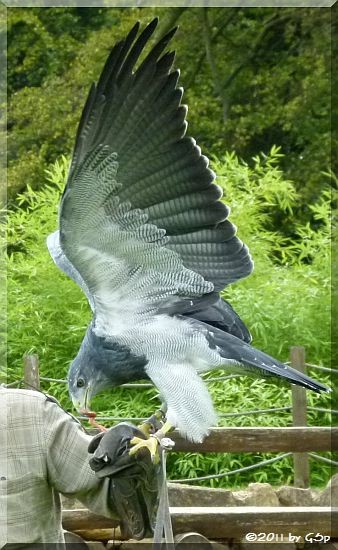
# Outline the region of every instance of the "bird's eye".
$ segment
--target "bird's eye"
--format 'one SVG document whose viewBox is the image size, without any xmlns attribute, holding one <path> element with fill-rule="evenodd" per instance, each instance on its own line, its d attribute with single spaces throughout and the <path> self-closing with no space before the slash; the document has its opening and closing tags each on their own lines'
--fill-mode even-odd
<svg viewBox="0 0 338 550">
<path fill-rule="evenodd" d="M 77 383 L 77 387 L 80 388 L 85 386 L 85 380 L 82 378 L 78 378 Z"/>
</svg>

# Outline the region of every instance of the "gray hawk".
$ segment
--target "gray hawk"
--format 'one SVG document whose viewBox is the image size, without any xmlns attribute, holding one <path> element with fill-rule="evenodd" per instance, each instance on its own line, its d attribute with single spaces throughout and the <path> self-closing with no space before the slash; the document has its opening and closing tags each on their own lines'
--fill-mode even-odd
<svg viewBox="0 0 338 550">
<path fill-rule="evenodd" d="M 123 41 L 118 42 L 110 53 L 97 84 L 92 85 L 80 120 L 70 169 L 59 212 L 59 230 L 49 236 L 47 242 L 51 255 L 58 266 L 82 288 L 94 313 L 77 355 L 70 367 L 68 378 L 70 396 L 78 410 L 89 412 L 91 397 L 105 388 L 143 379 L 151 379 L 166 406 L 166 422 L 157 434 L 164 434 L 173 426 L 189 439 L 201 442 L 217 419 L 210 395 L 200 374 L 213 369 L 265 377 L 279 377 L 317 392 L 329 390 L 326 386 L 291 368 L 250 345 L 250 333 L 234 310 L 220 295 L 224 287 L 249 275 L 254 266 L 247 248 L 236 235 L 236 227 L 228 220 L 229 208 L 221 201 L 222 191 L 215 183 L 215 175 L 194 139 L 186 136 L 186 106 L 181 104 L 183 89 L 178 87 L 179 71 L 172 69 L 175 52 L 164 52 L 176 29 L 170 31 L 138 62 L 157 25 L 156 18 L 140 34 L 138 22 Z M 153 439 L 149 444 L 154 457 L 156 444 Z M 135 450 L 145 442 L 134 440 Z"/>
</svg>

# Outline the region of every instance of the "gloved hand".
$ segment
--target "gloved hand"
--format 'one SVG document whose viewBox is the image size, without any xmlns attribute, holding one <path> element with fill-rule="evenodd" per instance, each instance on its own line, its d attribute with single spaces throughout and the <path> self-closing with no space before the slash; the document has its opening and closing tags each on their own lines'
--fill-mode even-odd
<svg viewBox="0 0 338 550">
<path fill-rule="evenodd" d="M 151 535 L 154 529 L 158 502 L 158 480 L 159 466 L 152 463 L 149 452 L 141 450 L 137 455 L 129 456 L 130 440 L 135 436 L 146 439 L 144 433 L 135 426 L 124 421 L 106 432 L 100 433 L 93 438 L 89 445 L 88 450 L 94 456 L 88 461 L 98 477 L 110 477 L 110 495 L 112 506 L 116 511 L 121 519 L 121 529 L 123 537 L 141 539 L 148 535 Z"/>
</svg>

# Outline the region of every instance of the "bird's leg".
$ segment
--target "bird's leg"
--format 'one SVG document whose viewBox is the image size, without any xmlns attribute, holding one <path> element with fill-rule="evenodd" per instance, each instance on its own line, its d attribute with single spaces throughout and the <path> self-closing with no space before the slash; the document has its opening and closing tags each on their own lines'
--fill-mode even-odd
<svg viewBox="0 0 338 550">
<path fill-rule="evenodd" d="M 140 449 L 145 448 L 150 452 L 151 458 L 153 463 L 156 464 L 159 462 L 160 456 L 159 458 L 158 445 L 168 450 L 174 446 L 174 442 L 169 438 L 167 437 L 167 433 L 173 429 L 173 427 L 167 420 L 161 428 L 154 433 L 149 435 L 148 439 L 145 440 L 137 437 L 132 438 L 130 442 L 132 446 L 129 452 L 130 456 L 136 454 Z"/>
<path fill-rule="evenodd" d="M 145 435 L 147 438 L 152 434 L 153 434 L 162 427 L 163 421 L 165 418 L 163 410 L 159 409 L 152 415 L 141 424 L 138 427 Z"/>
</svg>

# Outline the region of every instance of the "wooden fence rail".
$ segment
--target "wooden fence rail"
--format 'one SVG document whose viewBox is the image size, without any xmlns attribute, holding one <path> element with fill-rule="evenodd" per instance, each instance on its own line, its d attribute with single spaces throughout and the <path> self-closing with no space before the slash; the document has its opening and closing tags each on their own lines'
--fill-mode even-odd
<svg viewBox="0 0 338 550">
<path fill-rule="evenodd" d="M 223 453 L 269 452 L 274 453 L 285 452 L 302 453 L 313 452 L 338 451 L 338 427 L 231 427 L 229 428 L 212 428 L 209 434 L 202 443 L 195 443 L 187 440 L 179 434 L 176 430 L 170 433 L 170 437 L 175 443 L 174 452 Z M 96 429 L 88 429 L 89 435 L 96 435 L 100 431 Z"/>
<path fill-rule="evenodd" d="M 170 435 L 175 442 L 175 451 L 208 453 L 213 452 L 302 452 L 300 453 L 315 451 L 334 451 L 338 450 L 338 427 L 253 427 L 247 428 L 233 427 L 231 428 L 213 428 L 210 433 L 203 442 L 199 444 L 191 442 L 183 438 L 176 432 Z"/>
<path fill-rule="evenodd" d="M 290 535 L 304 537 L 312 532 L 314 537 L 318 532 L 328 537 L 338 538 L 338 510 L 327 507 L 255 507 L 251 506 L 221 507 L 171 507 L 170 511 L 174 533 L 198 532 L 211 539 L 243 539 L 247 533 L 274 533 L 280 537 L 276 542 L 291 542 L 286 538 Z M 87 540 L 119 540 L 123 538 L 117 522 L 93 514 L 87 510 L 76 509 L 78 510 L 63 510 L 62 515 L 63 527 L 67 530 L 77 533 Z"/>
</svg>

